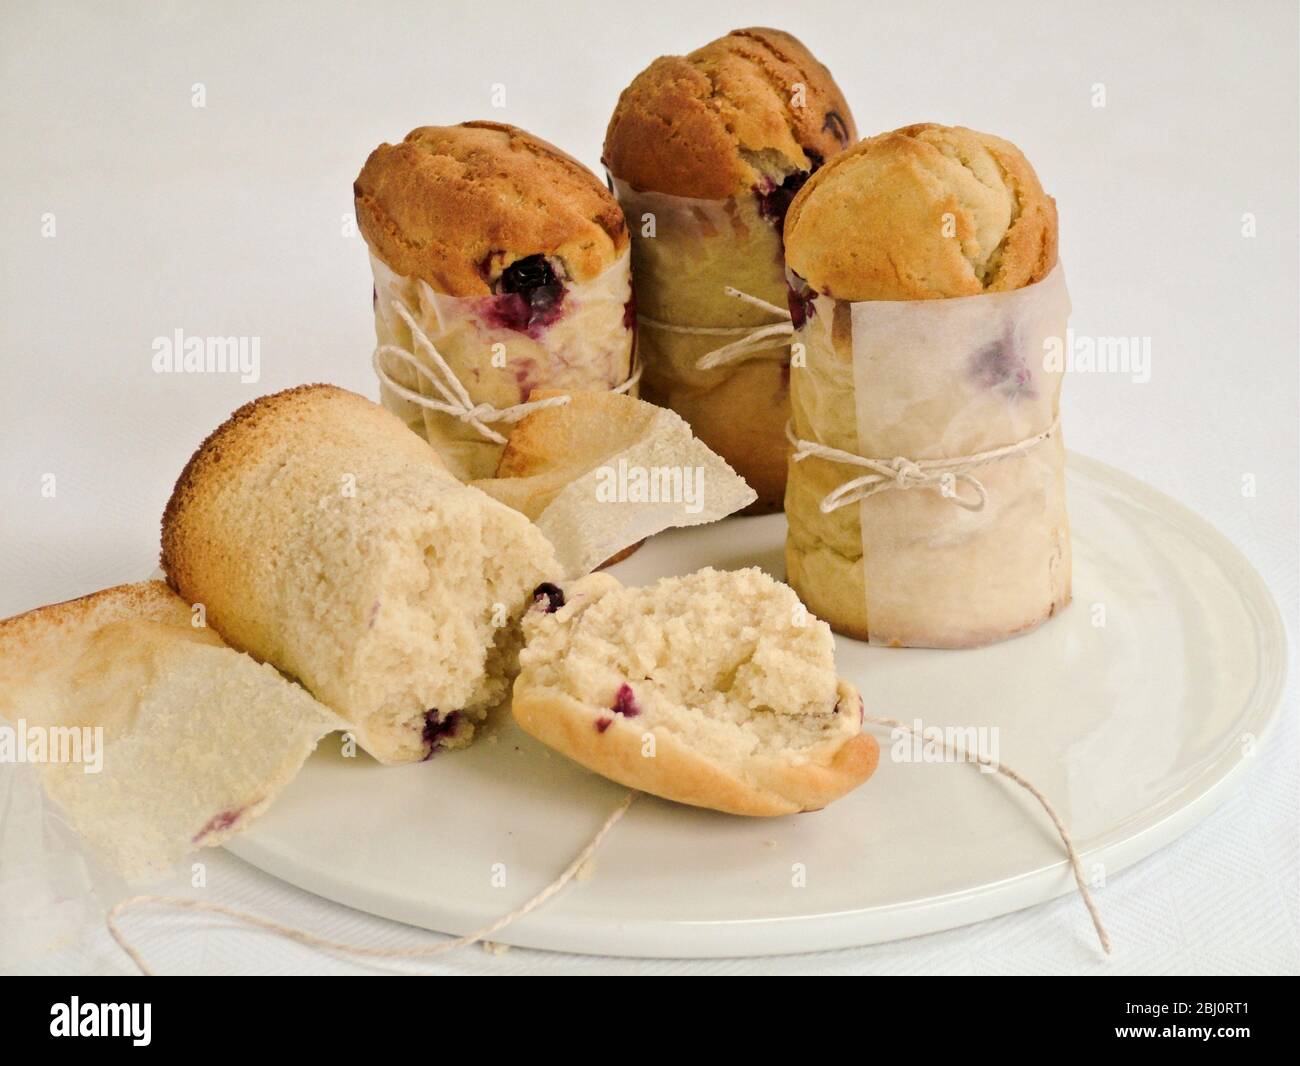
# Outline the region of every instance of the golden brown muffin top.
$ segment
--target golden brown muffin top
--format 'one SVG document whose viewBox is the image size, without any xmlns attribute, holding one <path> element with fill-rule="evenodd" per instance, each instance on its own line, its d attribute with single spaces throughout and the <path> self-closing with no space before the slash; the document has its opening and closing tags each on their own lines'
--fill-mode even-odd
<svg viewBox="0 0 1300 1066">
<path fill-rule="evenodd" d="M 789 207 L 784 231 L 787 266 L 819 293 L 850 301 L 942 298 L 1021 288 L 1045 277 L 1057 261 L 1058 225 L 1055 201 L 1044 192 L 1032 167 L 1016 146 L 1000 138 L 961 127 L 918 124 L 869 138 L 836 157 L 811 177 Z"/>
<path fill-rule="evenodd" d="M 657 59 L 622 92 L 607 130 L 603 160 L 610 172 L 638 189 L 705 199 L 724 199 L 784 174 L 811 170 L 857 139 L 850 108 L 828 71 L 797 38 L 775 29 L 738 29 L 685 56 L 668 56 Z M 796 94 L 797 86 L 803 86 L 801 101 Z"/>
<path fill-rule="evenodd" d="M 513 126 L 475 120 L 450 127 L 422 127 L 412 131 L 399 145 L 383 144 L 371 153 L 353 187 L 359 228 L 372 251 L 397 274 L 422 278 L 439 292 L 464 298 L 489 294 L 506 266 L 536 254 L 558 259 L 567 278 L 586 282 L 612 264 L 629 245 L 622 210 L 600 180 L 579 162 L 547 142 Z"/>
</svg>

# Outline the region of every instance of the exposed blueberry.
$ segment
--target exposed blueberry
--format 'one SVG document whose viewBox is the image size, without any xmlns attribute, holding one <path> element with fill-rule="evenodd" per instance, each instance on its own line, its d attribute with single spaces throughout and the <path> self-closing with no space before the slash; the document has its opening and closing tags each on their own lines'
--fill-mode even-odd
<svg viewBox="0 0 1300 1066">
<path fill-rule="evenodd" d="M 612 723 L 612 719 L 608 717 L 600 717 L 595 721 L 594 725 L 598 733 L 604 733 Z"/>
<path fill-rule="evenodd" d="M 808 179 L 810 172 L 800 171 L 788 175 L 780 185 L 773 185 L 756 193 L 760 214 L 779 229 L 783 227 L 785 218 L 792 200 Z"/>
<path fill-rule="evenodd" d="M 424 714 L 425 723 L 423 731 L 423 741 L 428 750 L 425 759 L 429 758 L 442 746 L 443 739 L 453 737 L 457 731 L 461 713 L 454 711 L 439 719 L 439 712 L 435 709 L 431 709 Z"/>
<path fill-rule="evenodd" d="M 504 270 L 494 287 L 496 294 L 485 315 L 493 325 L 519 332 L 532 333 L 548 326 L 558 318 L 565 291 L 563 283 L 557 276 L 550 262 L 542 255 L 532 255 L 516 261 Z"/>
<path fill-rule="evenodd" d="M 626 717 L 636 717 L 642 712 L 636 701 L 632 688 L 628 683 L 624 682 L 620 686 L 616 694 L 615 700 L 611 709 L 615 712 Z"/>
<path fill-rule="evenodd" d="M 822 155 L 814 150 L 805 148 L 804 153 L 810 161 L 810 169 L 806 171 L 797 171 L 790 174 L 778 185 L 770 183 L 767 188 L 756 190 L 761 215 L 771 221 L 779 231 L 783 228 L 786 215 L 790 205 L 794 198 L 813 173 L 821 167 L 824 161 Z"/>
<path fill-rule="evenodd" d="M 553 583 L 545 582 L 538 585 L 533 592 L 533 599 L 536 604 L 543 607 L 545 613 L 554 613 L 565 605 L 565 599 L 563 590 Z"/>
<path fill-rule="evenodd" d="M 504 270 L 499 281 L 499 292 L 526 294 L 539 287 L 553 286 L 558 284 L 554 271 L 545 256 L 539 254 L 517 260 Z"/>
</svg>

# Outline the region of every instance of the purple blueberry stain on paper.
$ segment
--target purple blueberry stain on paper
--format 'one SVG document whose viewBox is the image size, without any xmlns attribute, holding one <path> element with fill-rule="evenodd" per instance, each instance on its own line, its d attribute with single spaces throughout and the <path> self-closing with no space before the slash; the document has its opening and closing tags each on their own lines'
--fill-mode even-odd
<svg viewBox="0 0 1300 1066">
<path fill-rule="evenodd" d="M 974 381 L 980 386 L 1012 396 L 1023 396 L 1031 398 L 1035 395 L 1033 375 L 1012 334 L 1006 334 L 1001 338 L 984 345 L 975 351 L 969 360 L 969 372 Z"/>
</svg>

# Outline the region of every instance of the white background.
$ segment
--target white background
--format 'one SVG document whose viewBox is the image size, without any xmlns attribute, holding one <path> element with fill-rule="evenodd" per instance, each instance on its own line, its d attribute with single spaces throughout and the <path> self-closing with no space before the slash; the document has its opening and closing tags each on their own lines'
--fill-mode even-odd
<svg viewBox="0 0 1300 1066">
<path fill-rule="evenodd" d="M 407 4 L 4 4 L 0 57 L 0 616 L 142 576 L 156 564 L 158 518 L 183 460 L 234 407 L 257 395 L 307 381 L 331 381 L 372 395 L 370 276 L 363 242 L 346 230 L 352 181 L 370 149 L 415 127 L 483 117 L 523 125 L 598 169 L 603 130 L 620 89 L 658 54 L 685 52 L 739 25 L 771 25 L 796 33 L 833 70 L 865 135 L 919 120 L 968 125 L 1010 138 L 1024 150 L 1058 203 L 1077 334 L 1151 337 L 1152 379 L 1145 384 L 1102 373 L 1068 379 L 1064 407 L 1069 446 L 1132 472 L 1201 512 L 1238 545 L 1271 584 L 1293 635 L 1297 620 L 1298 286 L 1297 15 L 1294 3 L 1144 3 L 765 3 L 418 2 Z M 874 948 L 772 960 L 671 963 L 471 950 L 420 969 L 444 972 L 1295 972 L 1298 964 L 1296 687 L 1291 683 L 1286 720 L 1242 789 L 1202 827 L 1114 880 L 1101 897 L 1119 952 L 1099 963 L 1070 898 L 972 928 Z M 182 915 L 149 925 L 147 952 L 164 972 L 356 972 L 361 967 Z M 416 942 L 420 936 L 289 889 L 224 853 L 209 853 L 209 896 L 345 938 L 383 931 L 389 942 Z M 193 335 L 259 335 L 263 375 L 257 384 L 151 371 L 152 340 L 180 328 Z M 105 936 L 83 936 L 24 966 L 49 972 L 126 970 Z M 505 85 L 507 108 L 491 107 L 493 84 Z M 42 475 L 57 476 L 57 496 L 41 496 Z M 44 214 L 55 215 L 56 237 L 41 236 Z M 193 85 L 203 83 L 207 106 L 192 107 Z M 1246 213 L 1255 216 L 1257 236 L 1242 236 Z"/>
</svg>

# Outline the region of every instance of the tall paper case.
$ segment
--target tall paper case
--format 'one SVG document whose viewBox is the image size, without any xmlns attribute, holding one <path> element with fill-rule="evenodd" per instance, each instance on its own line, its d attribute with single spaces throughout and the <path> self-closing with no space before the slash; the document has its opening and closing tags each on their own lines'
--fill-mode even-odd
<svg viewBox="0 0 1300 1066">
<path fill-rule="evenodd" d="M 970 511 L 935 486 L 891 487 L 826 514 L 818 507 L 829 492 L 867 470 L 815 456 L 791 464 L 787 501 L 787 577 L 810 609 L 842 633 L 885 645 L 957 648 L 989 644 L 1032 628 L 1066 606 L 1071 594 L 1071 554 L 1065 500 L 1064 447 L 1059 427 L 1044 441 L 971 470 L 988 493 L 984 508 Z M 1050 430 L 1058 416 L 1063 370 L 1048 356 L 1050 338 L 1064 337 L 1070 304 L 1060 265 L 1045 280 L 1019 290 L 937 300 L 848 302 L 815 295 L 795 336 L 807 363 L 792 369 L 792 431 L 796 437 L 869 458 L 922 460 L 969 456 L 1014 444 Z M 963 499 L 973 496 L 971 486 L 958 482 L 954 489 Z"/>
</svg>

